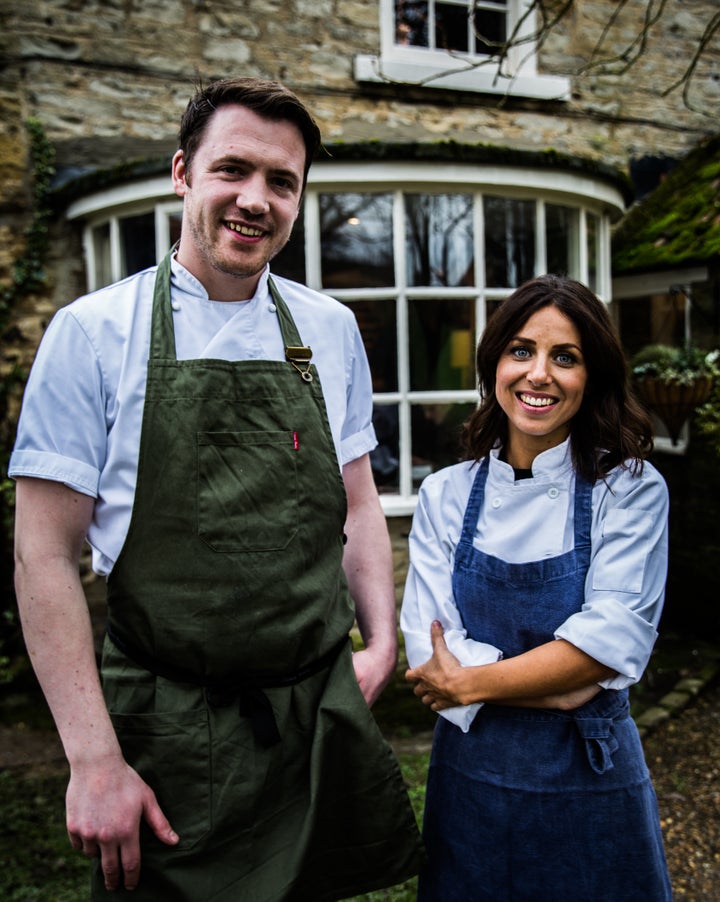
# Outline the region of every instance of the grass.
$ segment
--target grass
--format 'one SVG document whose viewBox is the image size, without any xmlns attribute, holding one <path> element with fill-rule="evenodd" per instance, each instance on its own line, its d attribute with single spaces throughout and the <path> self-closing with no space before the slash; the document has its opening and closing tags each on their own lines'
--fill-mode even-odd
<svg viewBox="0 0 720 902">
<path fill-rule="evenodd" d="M 67 780 L 64 775 L 24 778 L 4 771 L 0 775 L 0 795 L 3 809 L 0 821 L 0 855 L 3 865 L 0 869 L 0 897 L 6 902 L 76 902 L 87 899 L 89 894 L 89 862 L 71 850 L 64 824 L 64 797 Z"/>
</svg>

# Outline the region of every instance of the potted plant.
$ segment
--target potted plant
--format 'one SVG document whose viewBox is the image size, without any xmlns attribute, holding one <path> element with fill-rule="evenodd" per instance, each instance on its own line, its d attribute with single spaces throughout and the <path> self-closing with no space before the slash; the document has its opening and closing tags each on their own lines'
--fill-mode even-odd
<svg viewBox="0 0 720 902">
<path fill-rule="evenodd" d="M 636 392 L 641 399 L 666 425 L 673 444 L 677 443 L 681 428 L 691 413 L 706 402 L 710 396 L 715 381 L 720 374 L 720 350 L 706 351 L 691 346 L 677 347 L 660 344 L 646 345 L 631 360 L 631 370 Z"/>
</svg>

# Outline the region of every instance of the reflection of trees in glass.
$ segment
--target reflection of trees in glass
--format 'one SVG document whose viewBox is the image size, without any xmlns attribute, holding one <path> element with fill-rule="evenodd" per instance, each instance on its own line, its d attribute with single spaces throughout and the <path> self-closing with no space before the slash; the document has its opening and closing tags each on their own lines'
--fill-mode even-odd
<svg viewBox="0 0 720 902">
<path fill-rule="evenodd" d="M 324 287 L 368 287 L 394 284 L 392 214 L 392 196 L 388 194 L 345 193 L 341 194 L 321 194 L 319 198 L 322 265 L 322 281 Z"/>
<path fill-rule="evenodd" d="M 493 287 L 517 287 L 532 276 L 534 272 L 535 246 L 535 202 L 500 197 L 486 196 L 484 200 L 486 284 Z"/>
<path fill-rule="evenodd" d="M 594 291 L 598 291 L 597 270 L 598 236 L 599 232 L 599 221 L 597 217 L 592 215 L 587 215 L 586 220 L 587 238 L 588 278 L 588 286 Z"/>
<path fill-rule="evenodd" d="M 577 223 L 578 215 L 577 211 L 567 207 L 547 203 L 545 209 L 547 261 L 547 271 L 552 273 L 569 275 L 577 278 L 577 254 L 573 245 L 573 240 L 577 234 Z"/>
<path fill-rule="evenodd" d="M 406 240 L 408 284 L 412 286 L 442 286 L 449 287 L 474 284 L 473 263 L 472 195 L 420 195 L 408 194 L 406 198 Z"/>
</svg>

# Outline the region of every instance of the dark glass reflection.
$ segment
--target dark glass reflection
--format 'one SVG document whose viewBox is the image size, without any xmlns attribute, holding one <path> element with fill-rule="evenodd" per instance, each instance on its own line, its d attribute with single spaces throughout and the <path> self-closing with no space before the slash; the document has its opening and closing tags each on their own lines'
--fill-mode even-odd
<svg viewBox="0 0 720 902">
<path fill-rule="evenodd" d="M 119 222 L 120 237 L 124 270 L 124 275 L 130 275 L 156 264 L 155 232 L 155 216 L 153 211 L 148 213 L 121 218 Z"/>
<path fill-rule="evenodd" d="M 358 323 L 369 362 L 373 383 L 373 392 L 398 391 L 396 316 L 396 305 L 394 300 L 354 300 L 346 302 L 355 315 Z"/>
<path fill-rule="evenodd" d="M 406 229 L 407 281 L 409 286 L 438 286 L 451 287 L 474 284 L 472 211 L 473 200 L 471 195 L 422 195 L 408 194 L 405 199 L 406 207 Z"/>
<path fill-rule="evenodd" d="M 464 457 L 460 440 L 462 425 L 476 407 L 474 403 L 452 404 L 439 404 L 416 404 L 411 407 L 411 417 L 412 479 L 415 490 L 429 473 L 458 462 Z"/>
<path fill-rule="evenodd" d="M 431 299 L 410 300 L 408 309 L 410 368 L 410 386 L 412 391 L 471 389 L 475 386 L 474 362 L 475 334 L 474 300 L 470 299 L 444 299 L 439 300 Z"/>
<path fill-rule="evenodd" d="M 597 292 L 598 288 L 597 260 L 599 233 L 599 222 L 598 217 L 588 214 L 586 218 L 587 222 L 587 232 L 588 286 L 592 291 Z"/>
<path fill-rule="evenodd" d="M 468 9 L 466 5 L 462 6 L 445 3 L 435 3 L 435 48 L 459 52 L 467 53 L 469 49 L 468 40 Z"/>
<path fill-rule="evenodd" d="M 576 259 L 577 255 L 573 253 L 573 242 L 577 233 L 577 212 L 567 207 L 546 203 L 545 212 L 546 228 L 547 272 L 574 276 L 576 269 Z"/>
<path fill-rule="evenodd" d="M 306 280 L 305 253 L 305 236 L 303 211 L 301 210 L 294 224 L 289 241 L 281 251 L 271 261 L 271 271 L 281 276 L 304 284 Z"/>
<path fill-rule="evenodd" d="M 325 288 L 383 287 L 394 285 L 392 210 L 392 196 L 388 194 L 370 194 L 349 193 L 345 194 L 321 194 L 319 198 L 320 210 L 322 284 Z"/>
<path fill-rule="evenodd" d="M 378 445 L 370 454 L 370 460 L 375 483 L 381 493 L 397 493 L 399 489 L 399 434 L 398 405 L 381 405 L 375 404 L 373 411 L 373 423 L 378 441 Z"/>
<path fill-rule="evenodd" d="M 535 255 L 535 202 L 500 197 L 486 196 L 484 200 L 486 281 L 487 287 L 503 287 L 514 288 L 533 276 Z"/>
<path fill-rule="evenodd" d="M 402 45 L 428 47 L 428 2 L 414 2 L 414 0 L 395 0 L 395 39 L 397 44 Z"/>
<path fill-rule="evenodd" d="M 488 9 L 476 9 L 473 15 L 475 36 L 475 53 L 492 55 L 497 53 L 507 39 L 507 11 L 503 9 L 497 11 Z"/>
</svg>

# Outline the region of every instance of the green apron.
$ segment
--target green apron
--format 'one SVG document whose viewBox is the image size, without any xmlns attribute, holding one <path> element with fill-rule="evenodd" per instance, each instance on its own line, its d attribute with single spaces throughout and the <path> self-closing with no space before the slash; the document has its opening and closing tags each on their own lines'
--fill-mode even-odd
<svg viewBox="0 0 720 902">
<path fill-rule="evenodd" d="M 174 848 L 163 845 L 142 825 L 142 879 L 132 898 L 157 902 L 260 902 L 336 900 L 397 883 L 418 871 L 422 846 L 399 769 L 365 702 L 354 675 L 348 633 L 355 615 L 341 567 L 346 500 L 318 375 L 284 302 L 270 281 L 288 361 L 176 360 L 170 293 L 170 256 L 158 268 L 153 306 L 151 345 L 134 506 L 127 539 L 108 581 L 109 624 L 102 665 L 104 694 L 126 759 L 151 786 L 181 841 Z M 93 899 L 118 898 L 104 890 L 97 860 L 93 870 Z"/>
</svg>

